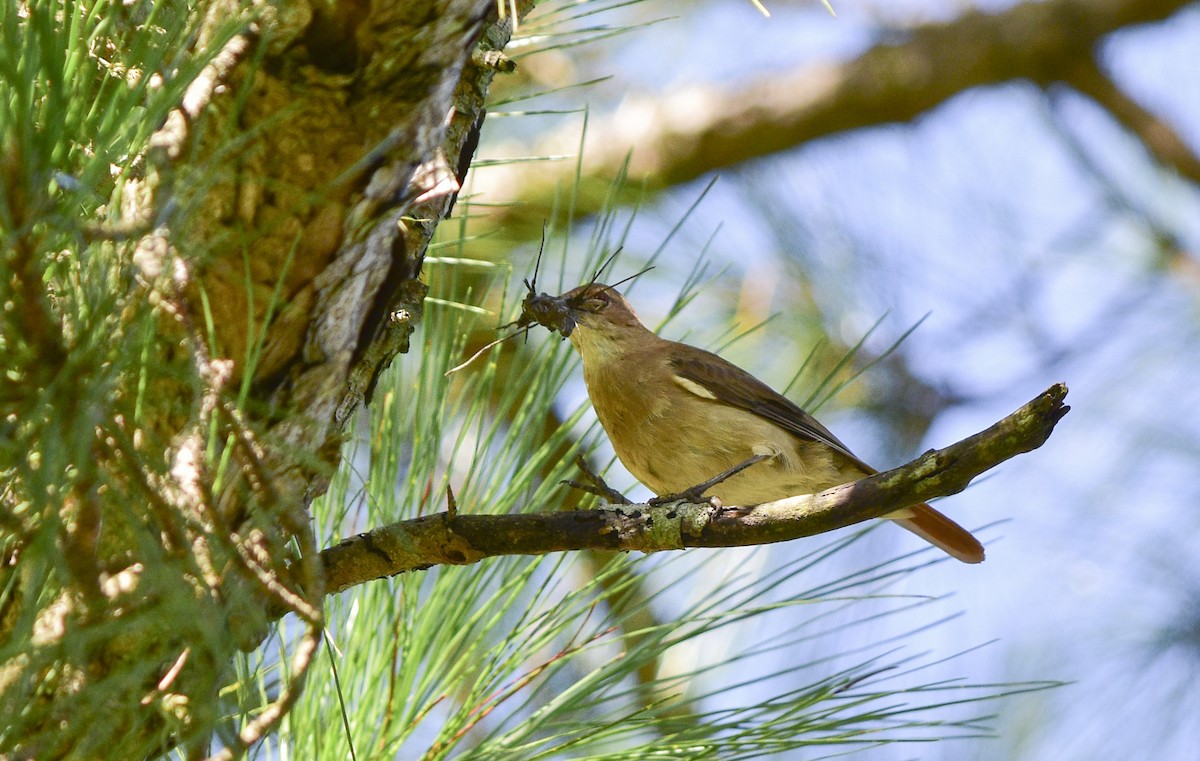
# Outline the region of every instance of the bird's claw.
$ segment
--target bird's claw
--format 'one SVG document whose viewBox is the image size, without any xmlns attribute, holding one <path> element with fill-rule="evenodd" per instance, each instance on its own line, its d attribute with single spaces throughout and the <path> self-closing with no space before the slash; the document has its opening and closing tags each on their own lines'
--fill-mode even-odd
<svg viewBox="0 0 1200 761">
<path fill-rule="evenodd" d="M 722 503 L 717 496 L 704 496 L 703 491 L 712 485 L 705 483 L 680 492 L 666 495 L 657 496 L 647 501 L 650 506 L 659 506 L 679 501 L 683 501 L 694 504 L 707 504 L 715 508 L 722 508 Z"/>
<path fill-rule="evenodd" d="M 610 487 L 601 476 L 592 471 L 584 457 L 578 455 L 576 462 L 582 473 L 586 483 L 568 479 L 559 482 L 565 485 L 597 496 L 605 500 L 610 504 L 634 504 L 620 492 Z"/>
<path fill-rule="evenodd" d="M 651 505 L 660 505 L 682 500 L 697 504 L 708 504 L 716 508 L 722 507 L 722 502 L 715 496 L 705 497 L 704 492 L 755 464 L 772 458 L 770 455 L 756 454 L 746 460 L 702 483 L 693 486 L 680 492 L 653 498 L 647 503 Z"/>
</svg>

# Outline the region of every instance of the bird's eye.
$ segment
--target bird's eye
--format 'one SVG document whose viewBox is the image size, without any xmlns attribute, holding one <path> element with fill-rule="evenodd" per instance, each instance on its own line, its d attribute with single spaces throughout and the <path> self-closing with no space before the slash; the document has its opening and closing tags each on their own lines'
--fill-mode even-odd
<svg viewBox="0 0 1200 761">
<path fill-rule="evenodd" d="M 583 306 L 587 311 L 598 312 L 603 310 L 609 305 L 610 301 L 605 295 L 597 294 L 584 299 Z"/>
</svg>

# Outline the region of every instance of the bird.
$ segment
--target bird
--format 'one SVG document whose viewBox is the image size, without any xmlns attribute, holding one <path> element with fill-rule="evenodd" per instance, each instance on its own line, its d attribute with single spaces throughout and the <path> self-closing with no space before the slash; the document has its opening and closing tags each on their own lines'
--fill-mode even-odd
<svg viewBox="0 0 1200 761">
<path fill-rule="evenodd" d="M 745 370 L 709 351 L 660 337 L 643 324 L 627 300 L 612 286 L 593 281 L 556 296 L 530 290 L 519 325 L 531 326 L 535 321 L 567 337 L 582 359 L 584 379 L 591 404 L 618 457 L 629 472 L 661 498 L 681 496 L 715 498 L 725 505 L 753 505 L 802 494 L 812 494 L 877 473 L 814 417 Z M 984 547 L 971 533 L 929 505 L 919 504 L 883 516 L 967 564 L 984 560 Z"/>
</svg>

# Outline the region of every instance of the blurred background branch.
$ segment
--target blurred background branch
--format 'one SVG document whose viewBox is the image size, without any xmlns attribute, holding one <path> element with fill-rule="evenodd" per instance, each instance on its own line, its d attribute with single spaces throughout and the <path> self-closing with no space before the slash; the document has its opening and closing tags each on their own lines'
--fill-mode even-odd
<svg viewBox="0 0 1200 761">
<path fill-rule="evenodd" d="M 500 228 L 494 244 L 507 246 L 535 238 L 553 209 L 545 203 L 566 183 L 574 183 L 576 213 L 595 213 L 609 203 L 611 178 L 622 174 L 645 179 L 651 192 L 847 131 L 914 119 L 972 88 L 1026 79 L 1043 87 L 1065 81 L 1087 93 L 1145 141 L 1148 149 L 1165 165 L 1194 180 L 1197 158 L 1159 118 L 1154 118 L 1114 87 L 1098 87 L 1105 78 L 1097 62 L 1103 38 L 1128 26 L 1164 20 L 1189 4 L 1188 0 L 1049 0 L 1017 4 L 995 13 L 967 7 L 951 21 L 888 28 L 879 43 L 846 61 L 773 72 L 731 88 L 696 82 L 666 93 L 631 93 L 611 113 L 592 116 L 582 143 L 576 128 L 539 136 L 533 144 L 506 146 L 514 156 L 561 156 L 568 160 L 513 163 L 491 166 L 475 174 L 471 190 L 491 208 L 485 226 Z M 631 203 L 645 190 L 635 185 L 615 199 Z M 570 159 L 577 154 L 582 158 L 579 173 Z"/>
</svg>

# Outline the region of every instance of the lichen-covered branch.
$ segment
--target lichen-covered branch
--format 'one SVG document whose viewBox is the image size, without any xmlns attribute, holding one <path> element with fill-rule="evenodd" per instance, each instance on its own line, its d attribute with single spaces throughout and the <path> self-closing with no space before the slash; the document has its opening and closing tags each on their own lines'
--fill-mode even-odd
<svg viewBox="0 0 1200 761">
<path fill-rule="evenodd" d="M 679 503 L 658 506 L 642 505 L 605 506 L 598 509 L 502 515 L 471 515 L 440 513 L 385 526 L 350 538 L 322 552 L 327 592 L 340 592 L 363 582 L 440 565 L 464 565 L 503 555 L 531 555 L 587 549 L 653 552 L 698 547 L 731 547 L 780 542 L 821 533 L 881 516 L 909 505 L 962 491 L 976 476 L 1017 455 L 1041 447 L 1069 407 L 1064 404 L 1067 388 L 1059 383 L 990 428 L 944 449 L 930 451 L 904 466 L 812 495 L 801 495 L 755 506 L 721 506 Z"/>
</svg>

